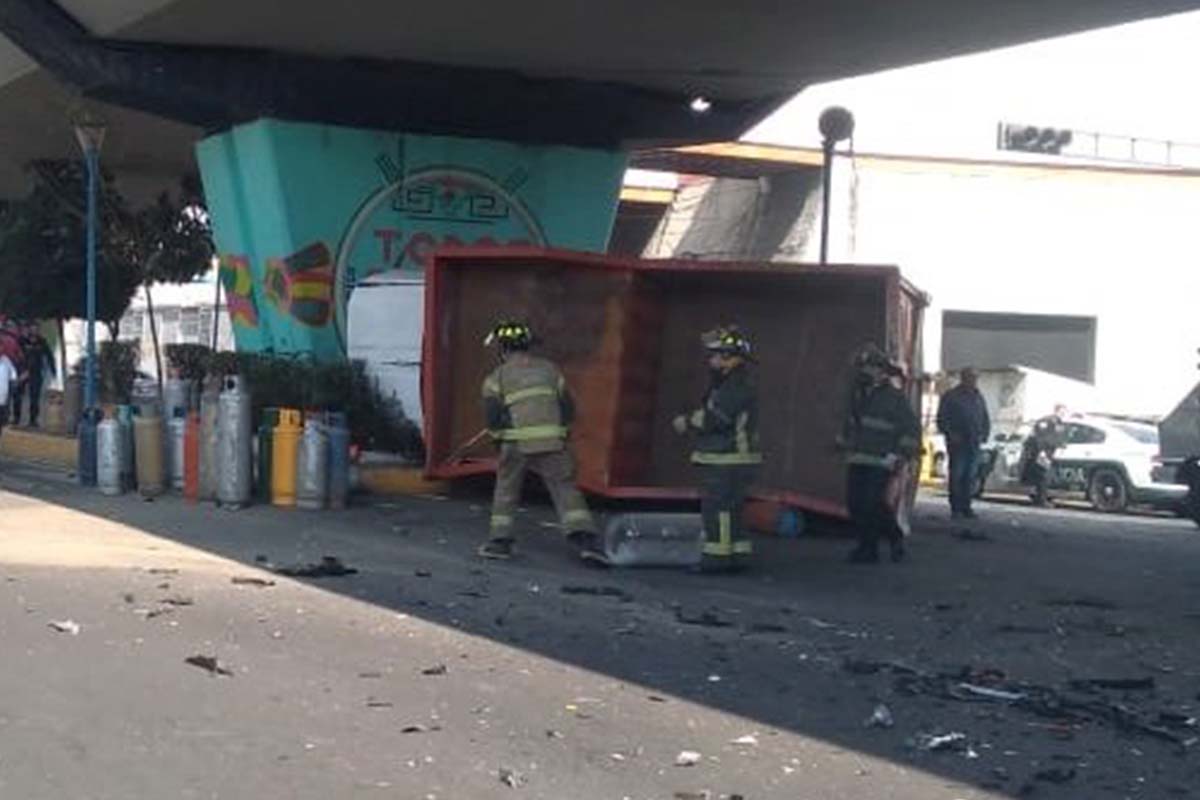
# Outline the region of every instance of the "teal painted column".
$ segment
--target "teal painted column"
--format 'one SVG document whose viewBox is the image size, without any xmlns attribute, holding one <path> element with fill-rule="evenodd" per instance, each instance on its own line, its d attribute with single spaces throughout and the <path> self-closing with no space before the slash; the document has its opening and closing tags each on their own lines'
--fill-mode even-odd
<svg viewBox="0 0 1200 800">
<path fill-rule="evenodd" d="M 263 119 L 200 141 L 197 153 L 221 262 L 221 273 L 239 350 L 312 354 L 321 359 L 341 358 L 345 350 L 346 302 L 356 283 L 371 275 L 395 269 L 414 276 L 422 274 L 434 248 L 442 244 L 471 245 L 533 244 L 603 252 L 614 220 L 626 159 L 624 153 L 564 147 L 526 146 L 496 141 L 402 134 Z"/>
</svg>

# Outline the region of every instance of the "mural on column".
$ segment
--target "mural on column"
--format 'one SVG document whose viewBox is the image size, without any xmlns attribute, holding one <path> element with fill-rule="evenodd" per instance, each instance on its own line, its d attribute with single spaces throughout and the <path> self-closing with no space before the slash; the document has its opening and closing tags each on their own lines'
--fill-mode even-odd
<svg viewBox="0 0 1200 800">
<path fill-rule="evenodd" d="M 356 284 L 371 275 L 392 270 L 420 276 L 437 245 L 537 244 L 596 251 L 606 248 L 625 164 L 624 154 L 563 147 L 533 147 L 493 141 L 411 135 L 262 120 L 201 141 L 198 156 L 222 261 L 221 272 L 239 349 L 312 353 L 321 358 L 337 358 L 345 353 L 346 303 Z"/>
</svg>

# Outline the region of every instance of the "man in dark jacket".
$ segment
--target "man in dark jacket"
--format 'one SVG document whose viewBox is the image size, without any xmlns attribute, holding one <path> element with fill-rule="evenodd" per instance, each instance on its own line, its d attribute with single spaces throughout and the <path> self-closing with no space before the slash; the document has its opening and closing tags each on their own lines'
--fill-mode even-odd
<svg viewBox="0 0 1200 800">
<path fill-rule="evenodd" d="M 892 381 L 904 373 L 899 363 L 872 344 L 864 347 L 855 357 L 855 380 L 839 444 L 845 451 L 848 466 L 846 496 L 848 510 L 857 530 L 858 545 L 848 559 L 853 563 L 875 563 L 879 561 L 878 546 L 880 537 L 889 539 L 892 561 L 901 561 L 905 554 L 901 531 L 897 522 L 895 509 L 889 506 L 888 489 L 919 450 L 920 422 L 907 397 Z"/>
<path fill-rule="evenodd" d="M 700 572 L 710 573 L 735 571 L 744 567 L 752 552 L 751 541 L 744 536 L 741 518 L 747 493 L 762 461 L 758 432 L 757 392 L 749 374 L 748 362 L 752 359 L 750 340 L 735 327 L 729 326 L 707 332 L 701 338 L 711 376 L 711 386 L 700 407 L 689 414 L 677 416 L 672 424 L 677 433 L 694 435 L 694 444 L 691 460 L 701 471 L 701 505 L 705 534 Z"/>
<path fill-rule="evenodd" d="M 959 384 L 941 397 L 936 426 L 946 439 L 949 463 L 948 467 L 949 501 L 953 518 L 973 518 L 972 501 L 978 468 L 980 447 L 990 437 L 990 419 L 985 401 L 977 386 L 978 376 L 973 368 L 968 367 L 962 370 Z"/>
</svg>

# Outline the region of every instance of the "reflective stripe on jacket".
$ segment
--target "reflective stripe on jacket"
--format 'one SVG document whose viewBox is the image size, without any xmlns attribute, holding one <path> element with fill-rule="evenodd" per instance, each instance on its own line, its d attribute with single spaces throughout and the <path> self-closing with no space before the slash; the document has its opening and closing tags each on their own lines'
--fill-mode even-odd
<svg viewBox="0 0 1200 800">
<path fill-rule="evenodd" d="M 549 360 L 524 353 L 518 353 L 511 356 L 488 376 L 483 385 L 483 398 L 489 432 L 495 441 L 516 443 L 523 453 L 532 454 L 562 450 L 573 412 L 573 404 L 563 376 L 558 367 Z"/>
<path fill-rule="evenodd" d="M 854 403 L 846 419 L 843 434 L 848 446 L 847 463 L 852 464 L 892 468 L 899 459 L 911 457 L 919 450 L 920 424 L 907 397 L 889 382 L 872 388 Z"/>
<path fill-rule="evenodd" d="M 745 366 L 739 366 L 724 376 L 714 380 L 714 384 L 706 396 L 702 407 L 693 412 L 688 418 L 689 427 L 698 434 L 691 458 L 693 463 L 712 466 L 757 464 L 763 461 L 759 444 L 757 398 L 756 391 Z"/>
</svg>

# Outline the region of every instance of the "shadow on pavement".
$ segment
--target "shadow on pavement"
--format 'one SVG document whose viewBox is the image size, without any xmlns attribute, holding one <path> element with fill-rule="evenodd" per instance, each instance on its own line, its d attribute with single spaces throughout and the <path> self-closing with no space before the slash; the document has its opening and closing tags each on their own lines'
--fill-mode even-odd
<svg viewBox="0 0 1200 800">
<path fill-rule="evenodd" d="M 0 489 L 126 524 L 248 565 L 308 563 L 333 555 L 359 573 L 310 581 L 313 585 L 644 687 L 647 697 L 669 695 L 1003 794 L 1085 798 L 1129 796 L 1176 796 L 1196 784 L 1195 753 L 1144 731 L 1051 708 L 1037 713 L 985 696 L 960 696 L 954 681 L 931 676 L 960 674 L 964 683 L 1006 685 L 1020 682 L 1061 689 L 1069 679 L 1152 676 L 1156 692 L 1090 693 L 1158 719 L 1160 710 L 1189 716 L 1196 697 L 1200 618 L 1193 614 L 1200 540 L 1185 521 L 1106 519 L 1098 532 L 1092 518 L 1049 512 L 1015 514 L 984 503 L 981 520 L 968 527 L 950 522 L 939 500 L 919 502 L 909 562 L 856 567 L 842 562 L 850 542 L 830 534 L 793 540 L 758 538 L 757 569 L 742 577 L 697 577 L 670 571 L 593 571 L 571 560 L 542 507 L 521 514 L 521 558 L 509 563 L 483 562 L 473 555 L 486 527 L 487 497 L 476 490 L 466 497 L 381 499 L 343 512 L 308 512 L 255 507 L 232 513 L 170 497 L 147 503 L 133 496 L 110 498 L 79 489 L 61 476 L 7 465 L 1 469 Z M 886 705 L 895 727 L 867 726 L 880 703 Z M 930 736 L 964 735 L 932 751 Z"/>
</svg>

